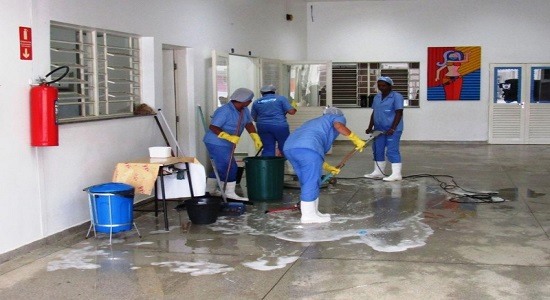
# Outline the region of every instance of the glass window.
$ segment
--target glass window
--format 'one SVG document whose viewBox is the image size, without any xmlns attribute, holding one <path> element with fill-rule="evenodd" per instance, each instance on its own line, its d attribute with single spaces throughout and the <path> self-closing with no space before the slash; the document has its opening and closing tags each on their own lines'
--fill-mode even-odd
<svg viewBox="0 0 550 300">
<path fill-rule="evenodd" d="M 496 74 L 495 79 L 493 103 L 521 103 L 521 89 L 520 82 L 521 68 L 509 68 L 499 67 L 495 68 Z"/>
<path fill-rule="evenodd" d="M 404 98 L 406 107 L 419 107 L 420 71 L 419 66 L 420 62 L 334 62 L 332 65 L 332 101 L 333 105 L 341 107 L 371 107 L 374 96 L 378 92 L 376 84 L 376 79 L 380 76 L 387 76 L 391 77 L 394 83 L 393 90 L 402 94 Z"/>
<path fill-rule="evenodd" d="M 546 67 L 533 67 L 531 77 L 532 78 L 531 91 L 531 96 L 530 103 L 550 103 L 550 68 Z"/>
<path fill-rule="evenodd" d="M 69 66 L 69 72 L 67 76 L 56 83 L 59 91 L 58 116 L 60 123 L 74 122 L 105 118 L 122 117 L 133 115 L 134 107 L 141 102 L 140 69 L 140 56 L 139 37 L 130 34 L 109 32 L 110 31 L 52 22 L 50 41 L 51 65 L 52 69 L 62 66 Z"/>
</svg>

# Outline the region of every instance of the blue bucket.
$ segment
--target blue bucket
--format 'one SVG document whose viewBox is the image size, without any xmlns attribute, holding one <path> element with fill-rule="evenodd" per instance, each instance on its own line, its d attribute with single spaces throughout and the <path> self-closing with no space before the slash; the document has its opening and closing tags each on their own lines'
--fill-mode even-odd
<svg viewBox="0 0 550 300">
<path fill-rule="evenodd" d="M 90 204 L 91 216 L 96 232 L 110 233 L 112 228 L 113 233 L 130 230 L 132 229 L 133 219 L 134 187 L 128 184 L 111 182 L 92 186 L 87 188 L 90 199 Z"/>
</svg>

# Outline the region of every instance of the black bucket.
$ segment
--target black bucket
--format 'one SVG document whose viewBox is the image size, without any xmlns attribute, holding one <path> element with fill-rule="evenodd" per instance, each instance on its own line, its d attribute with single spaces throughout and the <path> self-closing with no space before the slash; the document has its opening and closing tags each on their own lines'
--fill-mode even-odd
<svg viewBox="0 0 550 300">
<path fill-rule="evenodd" d="M 205 196 L 203 197 L 196 197 L 192 199 L 185 200 L 184 202 L 189 218 L 193 224 L 208 224 L 215 223 L 221 208 L 222 198 L 216 197 L 209 197 Z"/>
</svg>

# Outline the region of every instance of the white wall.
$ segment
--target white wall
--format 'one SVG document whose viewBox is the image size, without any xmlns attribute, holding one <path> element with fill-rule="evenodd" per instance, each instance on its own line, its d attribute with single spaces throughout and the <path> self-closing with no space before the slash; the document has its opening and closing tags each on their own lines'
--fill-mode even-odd
<svg viewBox="0 0 550 300">
<path fill-rule="evenodd" d="M 162 139 L 152 117 L 141 117 L 60 125 L 60 147 L 30 148 L 29 125 L 29 81 L 49 72 L 49 24 L 50 20 L 137 34 L 148 37 L 145 50 L 150 58 L 143 62 L 149 71 L 144 71 L 144 101 L 155 108 L 162 104 L 162 43 L 192 48 L 191 65 L 194 69 L 193 77 L 188 79 L 194 96 L 192 107 L 211 98 L 210 79 L 210 50 L 228 51 L 234 47 L 237 54 L 252 51 L 253 55 L 297 60 L 305 58 L 305 3 L 292 4 L 287 8 L 284 1 L 260 0 L 183 0 L 177 1 L 121 0 L 117 1 L 99 0 L 0 0 L 0 65 L 4 68 L 0 75 L 0 96 L 3 108 L 0 112 L 0 131 L 2 138 L 0 150 L 0 191 L 2 208 L 0 212 L 0 255 L 89 220 L 86 193 L 81 190 L 91 185 L 110 181 L 115 163 L 146 156 L 148 146 L 162 144 Z M 32 61 L 19 61 L 18 26 L 32 27 L 34 57 Z M 204 162 L 206 158 L 203 144 L 197 141 L 197 153 L 191 153 Z M 284 18 L 287 12 L 294 14 L 294 21 L 288 22 Z M 190 128 L 201 128 L 191 120 Z"/>
<path fill-rule="evenodd" d="M 0 214 L 0 253 L 42 237 L 41 215 L 40 210 L 41 203 L 39 195 L 38 180 L 37 152 L 30 147 L 29 94 L 28 82 L 33 70 L 33 62 L 19 60 L 19 26 L 32 27 L 31 0 L 0 0 L 0 35 L 2 39 L 0 46 L 0 64 L 3 70 L 0 74 L 0 98 L 2 105 L 0 112 L 0 164 L 3 168 L 0 172 L 0 201 L 1 205 Z"/>
<path fill-rule="evenodd" d="M 550 1 L 544 0 L 519 1 L 515 0 L 420 0 L 390 1 L 349 1 L 309 3 L 307 11 L 308 60 L 356 61 L 419 61 L 421 65 L 420 109 L 405 109 L 404 115 L 405 121 L 403 140 L 467 141 L 488 141 L 489 64 L 493 63 L 550 62 L 550 17 Z M 426 80 L 427 48 L 440 46 L 481 46 L 481 101 L 464 101 L 458 102 L 426 101 Z M 363 135 L 371 113 L 371 109 L 345 109 L 345 114 L 352 129 Z M 311 15 L 309 5 L 313 5 L 313 15 Z"/>
</svg>

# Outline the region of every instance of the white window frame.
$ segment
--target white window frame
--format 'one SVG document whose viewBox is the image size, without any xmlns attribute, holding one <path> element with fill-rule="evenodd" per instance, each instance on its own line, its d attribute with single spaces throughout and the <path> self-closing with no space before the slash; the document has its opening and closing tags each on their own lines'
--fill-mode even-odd
<svg viewBox="0 0 550 300">
<path fill-rule="evenodd" d="M 51 68 L 55 69 L 61 66 L 69 66 L 69 75 L 54 84 L 59 88 L 58 114 L 59 123 L 67 123 L 134 116 L 134 108 L 141 103 L 141 82 L 140 37 L 134 34 L 125 33 L 56 22 L 50 22 L 50 40 Z M 58 74 L 52 74 L 53 78 Z"/>
<path fill-rule="evenodd" d="M 420 107 L 419 95 L 420 83 L 420 62 L 333 62 L 332 83 L 333 92 L 332 105 L 340 107 L 361 107 L 361 96 L 366 99 L 368 108 L 371 105 L 369 97 L 373 97 L 378 91 L 376 84 L 376 79 L 380 76 L 390 76 L 394 81 L 394 85 L 393 89 L 403 95 L 405 102 L 405 107 Z M 398 74 L 405 72 L 407 74 Z"/>
</svg>

